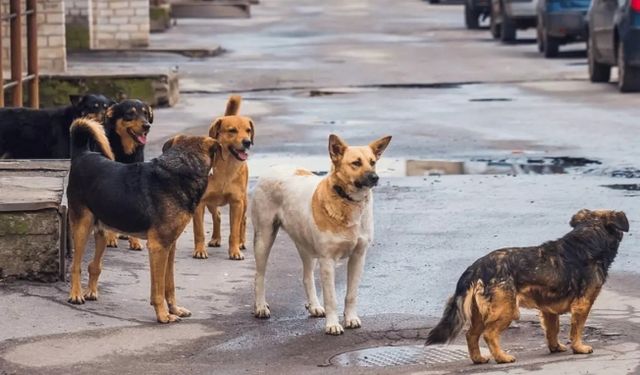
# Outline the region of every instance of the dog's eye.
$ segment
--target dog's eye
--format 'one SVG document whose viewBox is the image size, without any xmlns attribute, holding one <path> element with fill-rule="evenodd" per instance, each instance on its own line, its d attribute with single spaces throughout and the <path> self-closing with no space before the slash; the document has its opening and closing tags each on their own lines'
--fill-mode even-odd
<svg viewBox="0 0 640 375">
<path fill-rule="evenodd" d="M 374 160 L 370 160 L 370 164 L 371 166 L 375 166 L 376 162 Z"/>
<path fill-rule="evenodd" d="M 99 106 L 99 104 L 96 103 L 95 106 L 97 109 Z"/>
<path fill-rule="evenodd" d="M 249 133 L 251 133 L 251 129 L 249 128 L 248 128 L 245 130 Z"/>
<path fill-rule="evenodd" d="M 230 133 L 238 133 L 238 130 L 236 128 L 232 128 L 228 130 Z"/>
<path fill-rule="evenodd" d="M 360 160 L 356 160 L 351 163 L 351 164 L 356 167 L 360 167 L 362 166 L 362 162 Z"/>
</svg>

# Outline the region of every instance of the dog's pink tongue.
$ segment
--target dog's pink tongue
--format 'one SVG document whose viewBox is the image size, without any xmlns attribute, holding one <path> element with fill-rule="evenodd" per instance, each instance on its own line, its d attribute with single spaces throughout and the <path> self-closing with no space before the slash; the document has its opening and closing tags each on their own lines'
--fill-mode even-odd
<svg viewBox="0 0 640 375">
<path fill-rule="evenodd" d="M 139 135 L 138 134 L 137 139 L 140 143 L 144 145 L 145 143 L 146 145 L 147 140 L 146 135 Z"/>
<path fill-rule="evenodd" d="M 248 159 L 248 154 L 246 152 L 242 151 L 237 151 L 237 154 L 240 159 L 244 161 Z"/>
</svg>

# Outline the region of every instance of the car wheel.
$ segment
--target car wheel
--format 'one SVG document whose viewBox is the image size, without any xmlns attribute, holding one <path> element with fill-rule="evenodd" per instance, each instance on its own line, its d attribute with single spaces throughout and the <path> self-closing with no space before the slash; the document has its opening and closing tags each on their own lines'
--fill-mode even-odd
<svg viewBox="0 0 640 375">
<path fill-rule="evenodd" d="M 468 30 L 469 29 L 479 29 L 479 13 L 471 3 L 470 5 L 470 1 L 466 1 L 468 2 L 465 2 L 465 24 Z"/>
<path fill-rule="evenodd" d="M 550 36 L 544 31 L 543 38 L 543 46 L 544 54 L 545 58 L 550 58 L 557 57 L 559 52 L 559 40 Z"/>
<path fill-rule="evenodd" d="M 515 41 L 516 37 L 516 26 L 514 21 L 503 11 L 502 23 L 501 28 L 500 38 L 502 42 L 511 42 Z"/>
<path fill-rule="evenodd" d="M 495 12 L 493 6 L 491 7 L 490 20 L 490 29 L 493 39 L 499 39 L 501 34 L 501 25 L 497 22 L 497 18 L 498 16 Z"/>
<path fill-rule="evenodd" d="M 618 61 L 619 77 L 619 81 L 618 85 L 621 92 L 636 92 L 640 91 L 640 68 L 628 66 L 624 53 L 624 43 L 619 41 L 618 52 Z"/>
<path fill-rule="evenodd" d="M 592 38 L 590 37 L 588 41 L 588 55 L 589 77 L 592 82 L 606 82 L 610 81 L 611 67 L 608 65 L 596 62 L 595 53 L 595 48 L 594 43 Z"/>
</svg>

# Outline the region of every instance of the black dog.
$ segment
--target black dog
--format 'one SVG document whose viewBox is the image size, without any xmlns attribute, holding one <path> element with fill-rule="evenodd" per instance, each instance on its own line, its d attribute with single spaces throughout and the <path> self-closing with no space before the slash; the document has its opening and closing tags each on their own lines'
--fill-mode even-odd
<svg viewBox="0 0 640 375">
<path fill-rule="evenodd" d="M 108 107 L 116 102 L 102 95 L 88 94 L 83 96 L 75 95 L 70 96 L 71 105 L 66 107 L 49 109 L 9 108 L 0 109 L 0 158 L 29 159 L 64 159 L 70 157 L 69 140 L 69 128 L 74 120 L 81 117 L 89 117 L 101 122 Z"/>
<path fill-rule="evenodd" d="M 148 162 L 125 164 L 113 161 L 114 157 L 102 126 L 94 121 L 82 118 L 75 121 L 71 128 L 72 157 L 67 190 L 70 223 L 74 246 L 69 303 L 80 304 L 87 300 L 96 300 L 98 296 L 98 278 L 101 272 L 102 260 L 106 246 L 105 229 L 110 228 L 122 232 L 146 238 L 149 251 L 151 274 L 151 304 L 155 307 L 157 321 L 164 323 L 172 322 L 191 315 L 189 311 L 177 305 L 175 296 L 174 273 L 174 260 L 177 240 L 190 220 L 207 186 L 209 172 L 216 154 L 220 152 L 220 145 L 215 139 L 204 136 L 177 136 L 167 142 L 163 148 L 164 152 L 161 156 Z M 83 254 L 88 238 L 93 230 L 95 241 L 94 261 L 89 265 L 89 287 L 84 293 L 81 287 L 80 272 Z"/>
<path fill-rule="evenodd" d="M 112 150 L 116 161 L 123 163 L 136 163 L 144 161 L 144 147 L 147 141 L 147 135 L 153 122 L 153 112 L 150 106 L 139 100 L 124 100 L 108 108 L 105 116 L 104 127 Z M 108 247 L 117 247 L 118 243 L 117 241 L 118 237 L 116 233 L 110 231 L 106 233 Z M 130 250 L 142 250 L 142 245 L 139 239 L 128 236 Z"/>
</svg>

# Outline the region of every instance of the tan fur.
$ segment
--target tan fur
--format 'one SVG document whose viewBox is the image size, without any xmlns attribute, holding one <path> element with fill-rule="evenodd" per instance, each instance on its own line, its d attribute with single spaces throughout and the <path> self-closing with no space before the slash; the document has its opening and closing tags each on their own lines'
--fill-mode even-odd
<svg viewBox="0 0 640 375">
<path fill-rule="evenodd" d="M 298 176 L 313 176 L 313 173 L 308 170 L 300 168 L 295 171 L 295 175 Z"/>
<path fill-rule="evenodd" d="M 146 132 L 143 127 L 144 123 L 142 120 L 138 119 L 131 121 L 126 121 L 122 119 L 118 119 L 116 122 L 115 131 L 120 137 L 124 152 L 128 155 L 132 154 L 138 146 L 138 144 L 134 137 L 131 133 L 138 134 L 142 134 Z M 133 107 L 132 110 L 136 110 Z"/>
<path fill-rule="evenodd" d="M 92 132 L 98 144 L 97 145 L 100 149 L 102 154 L 111 160 L 114 160 L 115 158 L 110 146 L 109 142 L 106 136 L 104 128 L 100 123 L 87 117 L 77 119 L 71 124 L 71 129 L 78 127 L 78 128 L 82 127 L 86 128 Z"/>
<path fill-rule="evenodd" d="M 332 188 L 333 184 L 331 177 L 322 181 L 314 193 L 312 200 L 312 212 L 315 223 L 321 231 L 325 231 L 342 234 L 346 237 L 355 237 L 359 229 L 359 222 L 353 220 L 353 218 L 359 218 L 366 205 L 368 199 L 362 202 L 349 202 L 339 198 Z"/>
<path fill-rule="evenodd" d="M 219 206 L 230 205 L 230 230 L 228 255 L 230 259 L 237 260 L 245 259 L 241 249 L 245 249 L 246 229 L 247 190 L 249 170 L 246 161 L 239 160 L 230 152 L 232 148 L 238 149 L 242 148 L 242 140 L 250 139 L 253 143 L 254 135 L 254 124 L 249 118 L 237 115 L 241 101 L 240 96 L 231 96 L 228 101 L 225 116 L 217 119 L 210 125 L 209 136 L 219 141 L 222 149 L 220 157 L 215 160 L 206 191 L 194 215 L 194 240 L 195 246 L 193 257 L 199 259 L 205 259 L 209 256 L 204 244 L 204 217 L 205 207 L 211 212 L 213 220 L 213 231 L 211 239 L 207 245 L 211 247 L 219 247 L 221 242 Z"/>
</svg>

